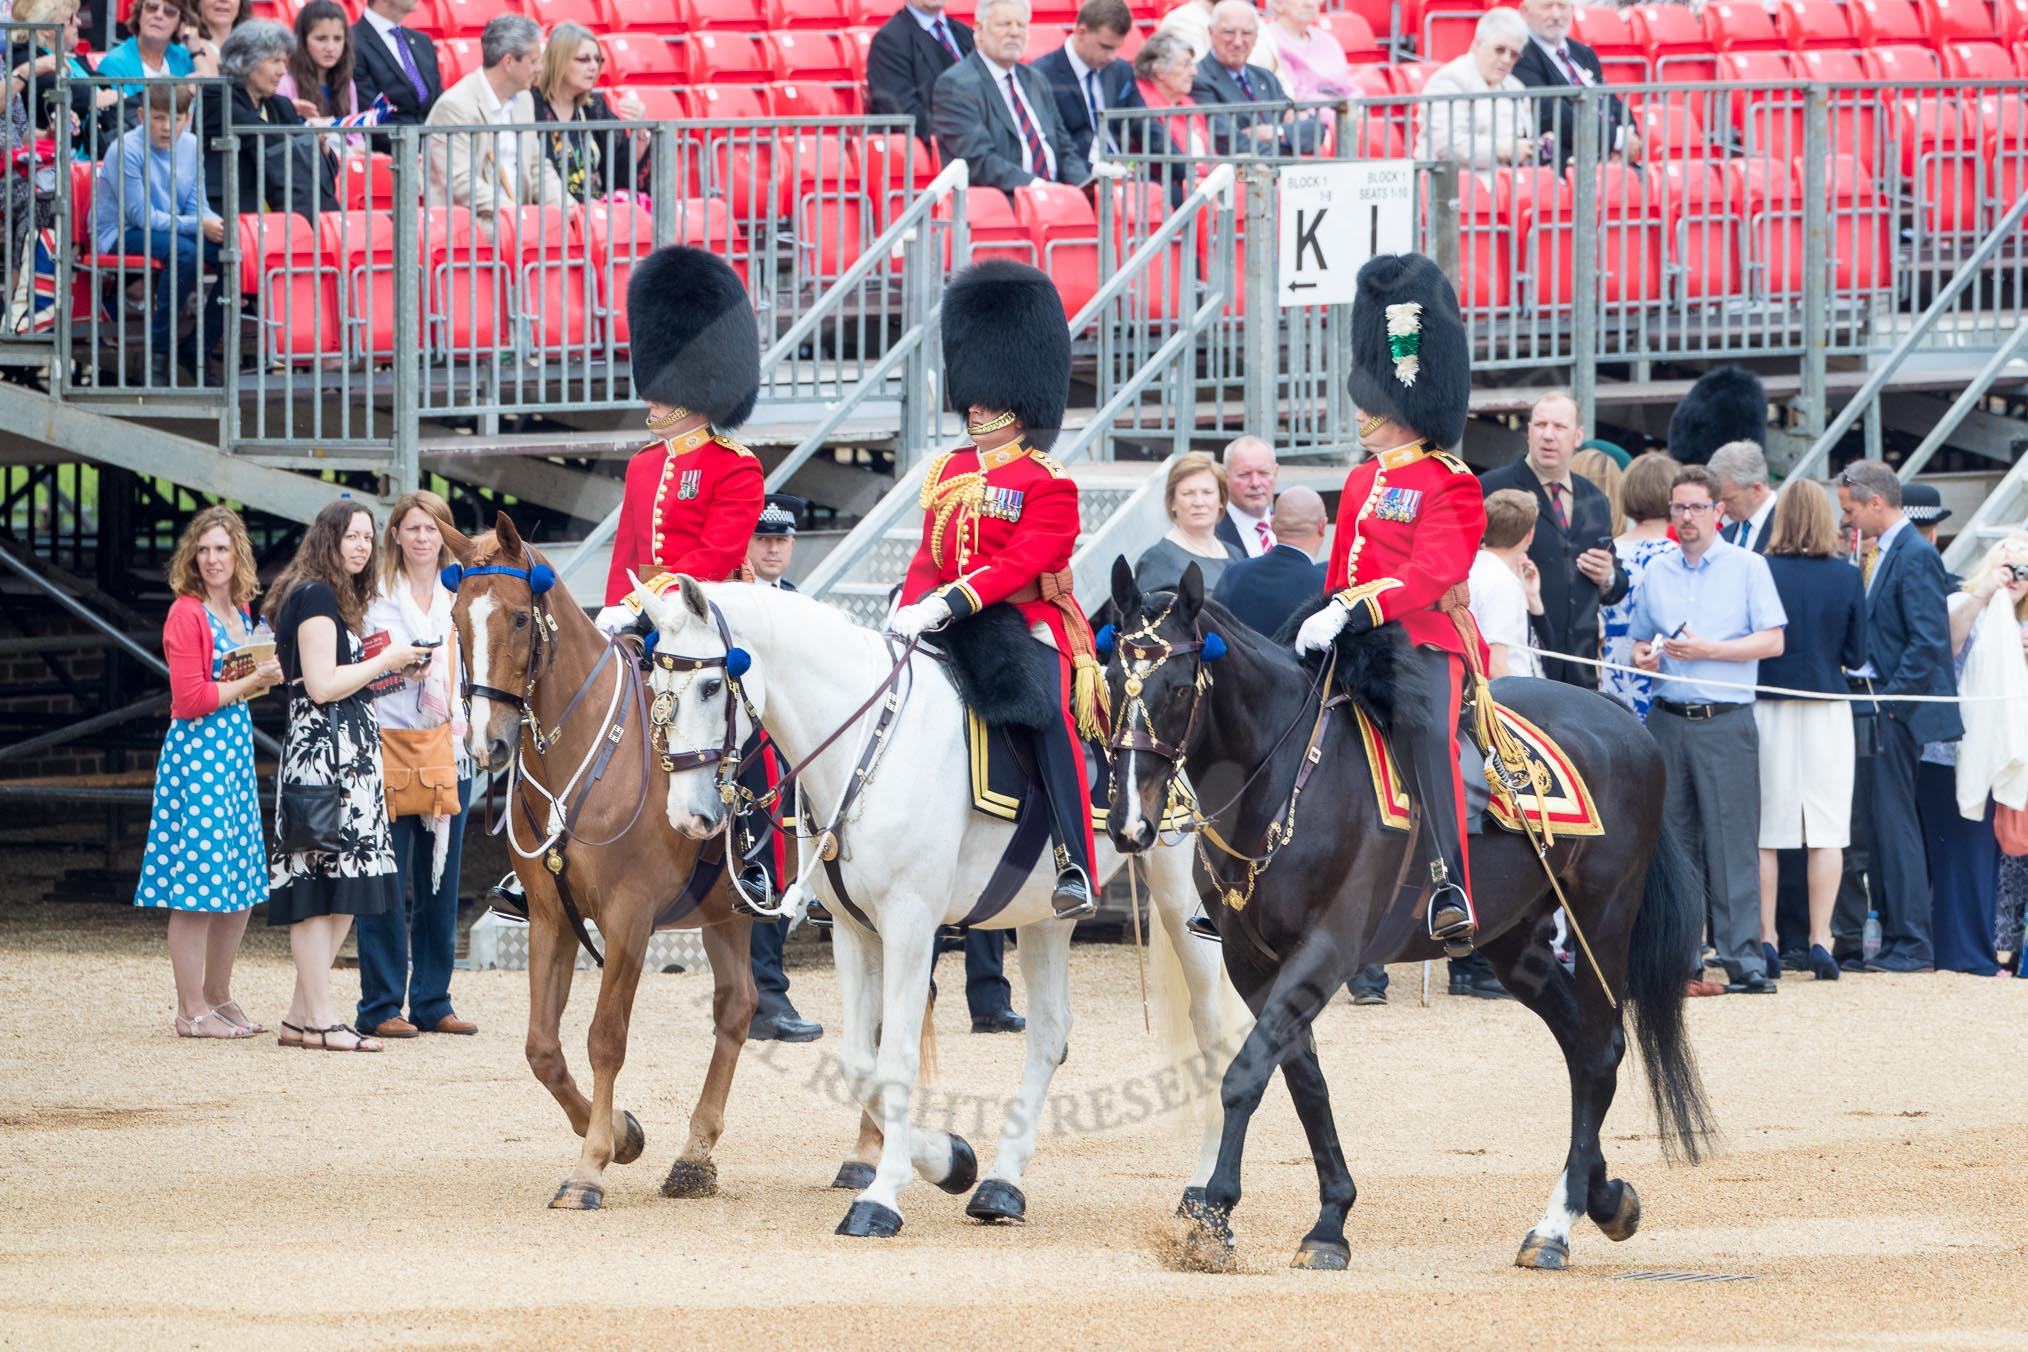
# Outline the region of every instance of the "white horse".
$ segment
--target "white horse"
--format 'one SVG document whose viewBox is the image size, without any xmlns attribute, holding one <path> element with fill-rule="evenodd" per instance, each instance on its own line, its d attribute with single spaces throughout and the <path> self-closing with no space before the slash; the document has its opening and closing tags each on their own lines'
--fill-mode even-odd
<svg viewBox="0 0 2028 1352">
<path fill-rule="evenodd" d="M 912 1130 L 909 1107 L 920 1069 L 919 1042 L 937 928 L 967 916 L 1000 859 L 1013 827 L 972 810 L 964 708 L 951 684 L 927 656 L 916 654 L 898 685 L 901 709 L 841 830 L 838 866 L 846 897 L 834 895 L 810 836 L 829 826 L 872 734 L 881 701 L 855 719 L 855 712 L 895 671 L 895 659 L 882 637 L 827 605 L 778 589 L 735 583 L 701 585 L 685 576 L 677 589 L 645 602 L 662 654 L 716 659 L 727 653 L 719 622 L 750 661 L 738 683 L 782 755 L 797 765 L 846 725 L 853 725 L 798 773 L 803 878 L 786 892 L 785 908 L 801 910 L 813 875 L 834 918 L 833 945 L 843 1005 L 842 1066 L 852 1093 L 883 1135 L 879 1165 L 837 1229 L 840 1234 L 887 1237 L 901 1229 L 899 1198 L 912 1170 L 950 1193 L 966 1192 L 978 1178 L 977 1158 L 961 1136 Z M 1023 1181 L 1052 1074 L 1066 1057 L 1070 1018 L 1067 973 L 1072 924 L 1053 918 L 1051 867 L 1038 867 L 986 927 L 1022 930 L 1019 952 L 1029 1006 L 1025 1070 L 1002 1130 L 995 1159 L 965 1210 L 984 1222 L 1025 1220 Z M 1178 844 L 1141 855 L 1164 943 L 1154 944 L 1158 966 L 1179 963 L 1187 994 L 1189 1033 L 1182 1032 L 1181 998 L 1170 1000 L 1163 1032 L 1174 1042 L 1193 1039 L 1205 1083 L 1216 1086 L 1244 1028 L 1245 1012 L 1226 982 L 1216 946 L 1189 939 L 1183 925 L 1197 904 L 1188 845 Z M 724 745 L 729 706 L 722 668 L 653 671 L 653 688 L 667 706 L 668 747 L 683 750 Z M 705 764 L 670 776 L 667 810 L 673 826 L 697 838 L 725 829 L 729 807 Z M 1215 1090 L 1198 1098 L 1202 1132 L 1191 1191 L 1200 1191 L 1216 1160 L 1223 1113 Z M 1100 832 L 1095 863 L 1103 880 L 1123 862 Z M 847 896 L 868 923 L 853 919 Z"/>
</svg>

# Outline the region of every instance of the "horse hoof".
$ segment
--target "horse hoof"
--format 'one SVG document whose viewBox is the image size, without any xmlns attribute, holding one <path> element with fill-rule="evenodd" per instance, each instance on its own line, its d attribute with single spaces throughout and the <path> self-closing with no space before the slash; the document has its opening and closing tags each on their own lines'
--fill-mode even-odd
<svg viewBox="0 0 2028 1352">
<path fill-rule="evenodd" d="M 1333 1241 L 1304 1241 L 1291 1263 L 1292 1268 L 1322 1271 L 1345 1271 L 1349 1266 L 1350 1251 L 1347 1243 Z"/>
<path fill-rule="evenodd" d="M 549 1204 L 549 1209 L 597 1210 L 602 1208 L 603 1189 L 600 1185 L 572 1179 L 561 1185 Z"/>
<path fill-rule="evenodd" d="M 718 1192 L 718 1177 L 715 1163 L 709 1160 L 695 1162 L 678 1159 L 672 1166 L 660 1189 L 663 1196 L 674 1199 L 693 1199 L 715 1196 Z"/>
<path fill-rule="evenodd" d="M 998 1179 L 989 1179 L 980 1185 L 968 1204 L 965 1214 L 983 1223 L 1025 1223 L 1025 1196 L 1019 1188 Z"/>
<path fill-rule="evenodd" d="M 1183 1239 L 1182 1262 L 1186 1268 L 1200 1272 L 1219 1273 L 1230 1271 L 1235 1263 L 1235 1245 L 1228 1218 L 1204 1207 L 1192 1217 L 1194 1222 Z"/>
<path fill-rule="evenodd" d="M 629 1111 L 623 1111 L 623 1131 L 615 1150 L 614 1163 L 623 1165 L 635 1162 L 645 1151 L 645 1132 L 639 1120 Z"/>
<path fill-rule="evenodd" d="M 978 1180 L 978 1167 L 975 1153 L 966 1140 L 952 1132 L 950 1136 L 952 1160 L 951 1167 L 946 1177 L 935 1185 L 948 1194 L 962 1195 L 970 1191 Z"/>
<path fill-rule="evenodd" d="M 1188 1186 L 1184 1191 L 1175 1213 L 1179 1217 L 1188 1218 L 1198 1215 L 1204 1206 L 1207 1192 L 1203 1186 Z"/>
<path fill-rule="evenodd" d="M 870 1164 L 848 1160 L 841 1165 L 831 1184 L 831 1188 L 858 1192 L 870 1187 L 875 1177 L 875 1167 Z"/>
<path fill-rule="evenodd" d="M 859 1199 L 853 1203 L 834 1232 L 840 1236 L 884 1238 L 893 1237 L 903 1227 L 903 1219 L 899 1213 L 883 1205 Z"/>
<path fill-rule="evenodd" d="M 1637 1232 L 1642 1216 L 1640 1200 L 1632 1183 L 1621 1181 L 1622 1195 L 1617 1209 L 1611 1217 L 1598 1222 L 1599 1227 L 1608 1239 L 1617 1242 L 1628 1240 Z"/>
<path fill-rule="evenodd" d="M 1516 1266 L 1530 1269 L 1556 1271 L 1564 1270 L 1568 1266 L 1569 1246 L 1565 1241 L 1539 1236 L 1532 1229 L 1525 1238 L 1516 1259 Z"/>
</svg>

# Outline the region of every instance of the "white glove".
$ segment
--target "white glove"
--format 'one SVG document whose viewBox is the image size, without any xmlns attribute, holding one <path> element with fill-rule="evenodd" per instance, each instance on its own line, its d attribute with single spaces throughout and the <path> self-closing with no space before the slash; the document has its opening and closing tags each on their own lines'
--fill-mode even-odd
<svg viewBox="0 0 2028 1352">
<path fill-rule="evenodd" d="M 615 636 L 633 626 L 639 618 L 638 612 L 623 604 L 608 605 L 600 610 L 594 620 L 594 624 L 600 631 L 608 636 Z"/>
<path fill-rule="evenodd" d="M 1295 641 L 1295 653 L 1300 656 L 1322 651 L 1331 645 L 1347 621 L 1349 610 L 1342 602 L 1334 599 L 1302 623 Z"/>
<path fill-rule="evenodd" d="M 938 627 L 951 619 L 950 607 L 942 598 L 932 596 L 914 604 L 902 607 L 890 617 L 886 626 L 886 633 L 904 641 L 916 638 L 924 632 Z"/>
<path fill-rule="evenodd" d="M 1090 164 L 1094 180 L 1102 179 L 1109 180 L 1124 180 L 1132 176 L 1133 171 L 1130 166 L 1116 162 L 1100 160 Z"/>
</svg>

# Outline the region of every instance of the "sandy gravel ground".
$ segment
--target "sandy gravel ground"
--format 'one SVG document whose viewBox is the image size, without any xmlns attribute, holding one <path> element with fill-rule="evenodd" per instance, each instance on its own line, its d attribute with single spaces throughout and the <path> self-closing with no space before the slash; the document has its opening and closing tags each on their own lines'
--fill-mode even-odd
<svg viewBox="0 0 2028 1352">
<path fill-rule="evenodd" d="M 459 973 L 453 993 L 482 1034 L 397 1044 L 378 1057 L 175 1040 L 159 919 L 101 908 L 13 906 L 0 917 L 0 1344 L 9 1347 L 250 1347 L 909 1346 L 2021 1348 L 2028 1345 L 2028 1224 L 2021 1201 L 2028 1129 L 2028 984 L 1944 976 L 1785 980 L 1779 997 L 1696 1002 L 1695 1033 L 1727 1148 L 1701 1170 L 1662 1164 L 1639 1086 L 1628 1071 L 1606 1133 L 1613 1168 L 1639 1185 L 1647 1215 L 1641 1234 L 1617 1246 L 1580 1221 L 1567 1274 L 1514 1269 L 1516 1244 L 1541 1209 L 1566 1145 L 1565 1075 L 1544 1028 L 1517 1007 L 1438 996 L 1423 1010 L 1403 968 L 1388 1008 L 1332 1007 L 1318 1034 L 1359 1186 L 1350 1273 L 1295 1273 L 1285 1263 L 1315 1213 L 1314 1173 L 1279 1084 L 1256 1122 L 1238 1225 L 1242 1273 L 1209 1277 L 1165 1269 L 1171 1212 L 1195 1153 L 1177 1114 L 1132 1118 L 1129 1082 L 1155 1086 L 1166 1057 L 1143 1030 L 1130 949 L 1082 947 L 1073 955 L 1076 1019 L 1057 1117 L 1028 1175 L 1029 1225 L 988 1231 L 964 1220 L 961 1202 L 918 1182 L 903 1196 L 906 1230 L 887 1243 L 833 1237 L 848 1196 L 826 1189 L 855 1121 L 828 1093 L 834 1038 L 750 1057 L 736 1086 L 717 1199 L 675 1203 L 654 1192 L 681 1136 L 707 1046 L 708 985 L 695 974 L 645 979 L 621 1098 L 647 1125 L 647 1157 L 611 1173 L 605 1212 L 551 1213 L 544 1205 L 577 1153 L 560 1113 L 521 1062 L 525 985 L 519 973 Z M 1019 1040 L 970 1036 L 960 999 L 944 1002 L 940 1094 L 1000 1096 L 1018 1076 Z M 283 945 L 257 928 L 241 972 L 242 1003 L 272 1024 L 291 982 Z M 838 1003 L 829 970 L 793 973 L 804 1013 L 834 1025 Z M 1640 1268 L 1752 1274 L 1757 1280 L 1693 1285 L 1616 1280 Z M 994 1135 L 961 1097 L 954 1111 L 984 1158 Z M 578 1062 L 589 1004 L 582 978 L 566 1034 Z"/>
</svg>

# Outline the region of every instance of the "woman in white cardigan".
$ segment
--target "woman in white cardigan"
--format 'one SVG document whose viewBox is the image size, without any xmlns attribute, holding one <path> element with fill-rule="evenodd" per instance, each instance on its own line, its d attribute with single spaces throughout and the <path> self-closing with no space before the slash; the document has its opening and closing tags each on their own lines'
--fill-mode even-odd
<svg viewBox="0 0 2028 1352">
<path fill-rule="evenodd" d="M 1423 159 L 1449 159 L 1464 167 L 1483 171 L 1506 165 L 1535 164 L 1542 141 L 1536 132 L 1535 108 L 1524 87 L 1511 73 L 1529 39 L 1523 20 L 1515 10 L 1497 9 L 1487 12 L 1478 23 L 1470 50 L 1437 70 L 1424 86 L 1423 95 L 1435 99 L 1420 108 L 1417 156 Z M 1477 96 L 1469 98 L 1439 98 L 1459 95 Z M 1486 97 L 1498 93 L 1515 97 Z"/>
</svg>

